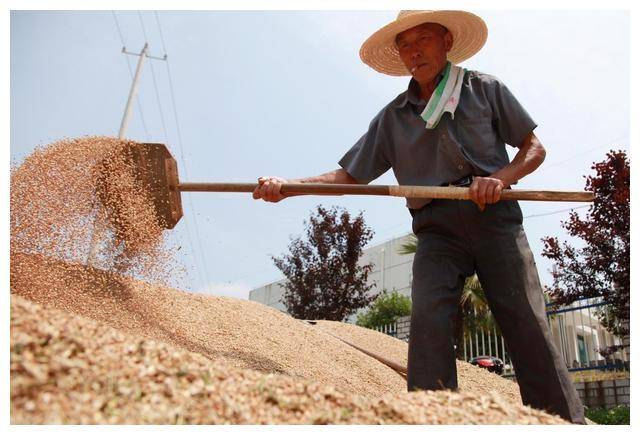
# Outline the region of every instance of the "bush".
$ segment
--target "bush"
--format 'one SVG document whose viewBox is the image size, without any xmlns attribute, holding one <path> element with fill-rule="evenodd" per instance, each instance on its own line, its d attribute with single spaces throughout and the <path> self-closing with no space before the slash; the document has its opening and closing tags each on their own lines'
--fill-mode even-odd
<svg viewBox="0 0 640 435">
<path fill-rule="evenodd" d="M 593 421 L 598 424 L 605 425 L 630 425 L 630 406 L 619 405 L 619 406 L 608 410 L 601 408 L 590 408 L 585 411 L 585 417 Z"/>
<path fill-rule="evenodd" d="M 399 293 L 394 289 L 390 294 L 385 289 L 377 297 L 366 312 L 358 315 L 356 323 L 357 325 L 368 328 L 372 328 L 394 323 L 399 317 L 408 316 L 411 312 L 411 299 Z"/>
</svg>

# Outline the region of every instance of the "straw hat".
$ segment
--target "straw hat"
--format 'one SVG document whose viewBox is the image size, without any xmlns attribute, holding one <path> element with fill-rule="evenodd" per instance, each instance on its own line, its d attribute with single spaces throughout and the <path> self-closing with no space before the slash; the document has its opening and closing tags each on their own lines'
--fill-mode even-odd
<svg viewBox="0 0 640 435">
<path fill-rule="evenodd" d="M 410 74 L 401 60 L 395 42 L 395 38 L 399 33 L 424 23 L 438 23 L 447 28 L 453 36 L 453 45 L 447 56 L 449 61 L 455 64 L 459 63 L 471 57 L 481 49 L 487 38 L 488 30 L 484 21 L 479 17 L 469 12 L 461 11 L 432 11 L 401 11 L 397 16 L 396 20 L 378 30 L 365 41 L 360 50 L 360 56 L 363 62 L 379 72 L 394 76 L 405 76 Z"/>
</svg>

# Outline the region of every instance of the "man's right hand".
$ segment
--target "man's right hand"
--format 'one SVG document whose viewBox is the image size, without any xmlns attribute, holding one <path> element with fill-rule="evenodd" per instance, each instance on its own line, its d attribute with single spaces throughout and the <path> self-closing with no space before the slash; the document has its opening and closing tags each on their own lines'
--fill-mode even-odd
<svg viewBox="0 0 640 435">
<path fill-rule="evenodd" d="M 287 197 L 288 196 L 281 193 L 280 192 L 281 185 L 290 182 L 282 177 L 272 176 L 267 177 L 260 177 L 258 180 L 258 185 L 253 193 L 253 199 L 262 199 L 268 202 L 278 202 Z"/>
</svg>

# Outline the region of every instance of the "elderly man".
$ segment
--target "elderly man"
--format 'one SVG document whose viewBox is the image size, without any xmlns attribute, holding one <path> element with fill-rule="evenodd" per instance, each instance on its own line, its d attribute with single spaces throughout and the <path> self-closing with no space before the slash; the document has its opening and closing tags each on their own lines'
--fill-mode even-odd
<svg viewBox="0 0 640 435">
<path fill-rule="evenodd" d="M 341 168 L 315 177 L 293 180 L 276 177 L 261 177 L 252 197 L 276 203 L 285 197 L 280 191 L 281 183 L 368 183 L 392 168 L 400 185 L 469 186 L 473 201 L 406 199 L 418 243 L 413 265 L 412 304 L 408 367 L 408 390 L 457 389 L 454 341 L 457 308 L 465 278 L 477 272 L 493 314 L 501 329 L 514 364 L 524 404 L 557 414 L 574 423 L 584 423 L 583 408 L 564 363 L 553 343 L 546 320 L 544 299 L 535 264 L 522 225 L 522 214 L 516 201 L 499 201 L 502 191 L 536 169 L 544 160 L 545 150 L 533 132 L 536 124 L 504 84 L 494 77 L 455 66 L 479 51 L 486 41 L 487 29 L 482 19 L 471 13 L 460 11 L 402 11 L 394 21 L 374 33 L 361 47 L 360 56 L 365 63 L 383 74 L 412 76 L 407 89 L 382 109 L 372 121 L 368 130 L 339 161 Z M 520 149 L 510 162 L 505 143 Z"/>
</svg>

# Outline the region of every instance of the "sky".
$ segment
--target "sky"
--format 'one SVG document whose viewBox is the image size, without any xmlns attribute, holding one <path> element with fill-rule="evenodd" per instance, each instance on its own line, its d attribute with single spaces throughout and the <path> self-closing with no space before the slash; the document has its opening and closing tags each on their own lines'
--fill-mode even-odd
<svg viewBox="0 0 640 435">
<path fill-rule="evenodd" d="M 181 181 L 255 182 L 259 176 L 272 175 L 295 178 L 317 175 L 338 168 L 337 162 L 365 131 L 374 115 L 407 87 L 408 79 L 381 75 L 363 64 L 358 57 L 359 46 L 372 33 L 395 18 L 397 11 L 157 11 L 11 11 L 10 20 L 10 160 L 17 165 L 37 147 L 67 137 L 94 135 L 117 136 L 131 83 L 127 58 L 133 70 L 138 58 L 121 53 L 123 42 L 129 52 L 139 52 L 146 41 L 151 55 L 161 57 L 166 53 L 168 61 L 148 60 L 142 72 L 138 98 L 126 136 L 137 141 L 166 143 L 178 162 Z M 592 162 L 603 160 L 608 149 L 630 149 L 630 31 L 629 12 L 609 10 L 471 10 L 486 21 L 490 33 L 484 48 L 461 66 L 500 77 L 539 125 L 534 131 L 548 151 L 544 165 L 518 183 L 517 189 L 582 190 Z M 339 197 L 299 196 L 274 204 L 253 200 L 248 193 L 182 193 L 185 215 L 169 236 L 182 246 L 179 259 L 189 271 L 180 288 L 190 291 L 247 298 L 249 290 L 282 278 L 270 257 L 284 254 L 291 237 L 303 234 L 303 222 L 318 204 L 343 207 L 355 214 L 361 211 L 375 235 L 369 246 L 409 233 L 412 221 L 402 198 L 345 196 Z M 569 209 L 583 203 L 521 202 L 524 224 L 543 284 L 551 284 L 551 263 L 542 256 L 542 236 L 566 237 L 560 223 L 568 218 Z M 397 184 L 391 170 L 372 183 Z"/>
</svg>

